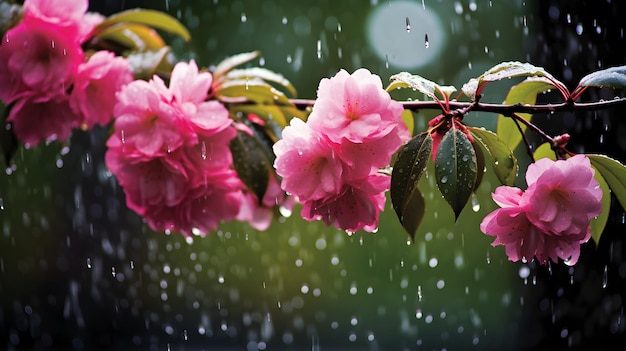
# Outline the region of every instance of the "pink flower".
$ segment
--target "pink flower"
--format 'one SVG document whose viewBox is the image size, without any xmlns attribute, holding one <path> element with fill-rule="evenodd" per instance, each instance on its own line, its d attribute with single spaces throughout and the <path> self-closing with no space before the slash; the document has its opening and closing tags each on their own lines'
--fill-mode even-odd
<svg viewBox="0 0 626 351">
<path fill-rule="evenodd" d="M 146 221 L 153 230 L 158 231 L 168 230 L 180 233 L 186 236 L 197 235 L 206 235 L 215 230 L 220 223 L 235 219 L 242 205 L 243 197 L 241 190 L 241 183 L 234 170 L 226 169 L 222 172 L 213 174 L 207 178 L 207 185 L 195 187 L 186 192 L 181 202 L 175 206 L 157 205 L 148 207 L 143 215 Z"/>
<path fill-rule="evenodd" d="M 148 82 L 136 80 L 123 87 L 117 96 L 118 100 L 114 108 L 115 122 L 115 134 L 127 148 L 134 148 L 138 152 L 147 156 L 160 156 L 180 147 L 188 138 L 196 141 L 197 136 L 186 128 L 186 122 L 178 115 L 176 108 L 164 100 L 155 88 Z"/>
<path fill-rule="evenodd" d="M 383 88 L 381 78 L 362 68 L 356 71 L 351 75 L 344 70 L 339 71 L 332 79 L 325 78 L 321 80 L 318 90 L 318 98 L 308 119 L 310 126 L 326 136 L 335 143 L 342 143 L 344 138 L 352 142 L 359 143 L 381 138 L 391 132 L 398 124 L 403 108 L 401 104 L 393 100 Z"/>
<path fill-rule="evenodd" d="M 88 7 L 88 0 L 26 0 L 23 5 L 24 11 L 24 22 L 37 21 L 43 21 L 53 26 L 68 29 L 76 33 L 76 39 L 79 43 L 86 39 L 96 25 L 100 23 L 105 17 L 97 14 L 86 14 Z"/>
<path fill-rule="evenodd" d="M 528 261 L 534 257 L 543 265 L 550 259 L 556 263 L 560 257 L 567 264 L 572 265 L 576 263 L 580 254 L 580 245 L 590 238 L 590 220 L 600 213 L 602 193 L 594 177 L 588 158 L 583 155 L 577 155 L 566 160 L 552 161 L 548 159 L 542 159 L 529 167 L 526 176 L 529 186 L 526 192 L 516 188 L 504 186 L 498 187 L 492 197 L 501 208 L 494 211 L 485 217 L 480 226 L 481 231 L 496 238 L 492 245 L 504 245 L 509 259 L 513 261 Z"/>
<path fill-rule="evenodd" d="M 79 65 L 71 94 L 71 104 L 75 111 L 83 116 L 84 122 L 87 128 L 91 129 L 94 124 L 106 125 L 113 118 L 113 109 L 117 101 L 116 94 L 124 85 L 132 81 L 133 78 L 128 61 L 122 57 L 116 57 L 112 53 L 105 51 L 99 51 L 92 55 L 88 61 Z"/>
<path fill-rule="evenodd" d="M 589 159 L 585 155 L 580 154 L 564 160 L 553 161 L 547 158 L 541 159 L 529 166 L 526 175 L 528 188 L 523 198 L 523 203 L 529 207 L 528 217 L 533 223 L 544 231 L 556 235 L 564 233 L 571 235 L 583 235 L 587 233 L 590 220 L 601 213 L 601 202 L 602 192 L 597 181 L 594 177 L 594 171 L 591 167 Z"/>
<path fill-rule="evenodd" d="M 303 202 L 302 217 L 309 221 L 322 219 L 326 225 L 331 225 L 351 232 L 355 232 L 361 229 L 372 232 L 376 230 L 379 216 L 380 213 L 384 208 L 386 198 L 384 193 L 389 187 L 390 177 L 379 174 L 374 174 L 354 184 L 345 184 L 337 195 L 330 195 L 325 198 Z"/>
<path fill-rule="evenodd" d="M 282 177 L 281 185 L 283 190 L 298 197 L 302 200 L 315 200 L 326 196 L 338 194 L 342 185 L 342 178 L 344 171 L 344 165 L 338 157 L 337 152 L 329 142 L 300 119 L 294 118 L 289 125 L 283 130 L 282 139 L 275 143 L 273 147 L 276 158 L 274 166 L 278 175 Z"/>
<path fill-rule="evenodd" d="M 67 95 L 48 96 L 31 94 L 26 97 L 19 99 L 11 109 L 7 119 L 12 124 L 14 132 L 18 139 L 25 144 L 26 147 L 32 147 L 42 141 L 64 141 L 68 139 L 71 134 L 72 129 L 78 127 L 78 117 L 71 108 L 69 102 Z"/>
<path fill-rule="evenodd" d="M 70 88 L 73 75 L 84 56 L 80 45 L 74 38 L 75 33 L 60 27 L 51 26 L 44 21 L 34 21 L 22 22 L 10 30 L 4 35 L 0 49 L 0 98 L 6 103 L 10 103 L 32 91 L 55 95 L 63 94 Z"/>
</svg>

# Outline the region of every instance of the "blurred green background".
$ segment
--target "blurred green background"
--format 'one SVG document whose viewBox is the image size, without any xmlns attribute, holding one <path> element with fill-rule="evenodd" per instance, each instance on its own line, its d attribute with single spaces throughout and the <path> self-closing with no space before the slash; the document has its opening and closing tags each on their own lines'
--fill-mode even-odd
<svg viewBox="0 0 626 351">
<path fill-rule="evenodd" d="M 537 276 L 553 268 L 507 261 L 503 247 L 492 248 L 491 239 L 479 231 L 480 220 L 495 207 L 489 195 L 498 182 L 488 171 L 476 197 L 455 223 L 453 213 L 441 198 L 431 176 L 421 180 L 428 207 L 423 225 L 411 244 L 388 203 L 377 232 L 351 234 L 299 219 L 299 206 L 289 218 L 277 218 L 268 231 L 259 232 L 242 223 L 227 223 L 210 236 L 188 240 L 177 234 L 152 233 L 136 214 L 125 207 L 123 192 L 103 164 L 105 128 L 90 133 L 76 131 L 68 145 L 54 143 L 29 150 L 20 149 L 11 165 L 0 176 L 0 287 L 2 344 L 9 349 L 266 350 L 522 350 L 535 348 L 543 339 L 554 338 L 557 345 L 570 345 L 581 337 L 564 329 L 546 331 L 538 321 L 538 314 L 555 314 L 552 301 L 536 295 Z M 385 81 L 400 70 L 415 73 L 442 84 L 459 86 L 501 61 L 529 61 L 535 44 L 538 8 L 525 1 L 354 1 L 241 1 L 126 0 L 93 2 L 90 8 L 107 14 L 138 6 L 165 11 L 179 19 L 192 33 L 192 43 L 168 37 L 179 60 L 193 59 L 206 68 L 240 52 L 260 50 L 263 56 L 253 63 L 281 73 L 295 85 L 301 98 L 314 98 L 319 79 L 332 76 L 341 68 L 351 71 L 365 66 Z M 470 113 L 467 123 L 493 127 L 496 115 Z M 507 91 L 496 86 L 486 91 L 485 101 L 502 102 Z M 435 111 L 416 113 L 416 131 L 423 130 Z M 565 267 L 563 284 L 574 286 L 575 269 Z M 556 17 L 566 20 L 564 12 Z"/>
</svg>

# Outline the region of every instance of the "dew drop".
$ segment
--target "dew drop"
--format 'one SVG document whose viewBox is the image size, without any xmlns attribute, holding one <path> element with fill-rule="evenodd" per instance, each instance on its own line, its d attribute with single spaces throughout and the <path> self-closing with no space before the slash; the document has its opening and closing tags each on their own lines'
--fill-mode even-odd
<svg viewBox="0 0 626 351">
<path fill-rule="evenodd" d="M 442 185 L 443 184 L 447 183 L 448 179 L 447 176 L 442 176 L 441 181 Z"/>
</svg>

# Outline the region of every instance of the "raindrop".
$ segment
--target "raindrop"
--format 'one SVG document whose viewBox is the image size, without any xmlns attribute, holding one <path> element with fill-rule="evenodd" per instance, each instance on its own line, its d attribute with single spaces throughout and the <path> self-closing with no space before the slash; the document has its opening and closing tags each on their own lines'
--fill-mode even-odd
<svg viewBox="0 0 626 351">
<path fill-rule="evenodd" d="M 321 59 L 321 40 L 317 40 L 317 51 L 316 49 L 317 54 L 317 58 L 320 59 Z"/>
<path fill-rule="evenodd" d="M 421 285 L 418 285 L 417 288 L 417 293 L 418 301 L 420 301 L 421 302 L 423 297 L 422 293 L 422 289 Z"/>
<path fill-rule="evenodd" d="M 205 141 L 202 141 L 201 148 L 201 155 L 203 160 L 206 160 L 207 158 L 207 149 Z M 247 86 L 246 87 L 247 89 Z"/>
<path fill-rule="evenodd" d="M 608 269 L 606 265 L 605 264 L 602 278 L 602 288 L 606 288 L 608 284 Z"/>
<path fill-rule="evenodd" d="M 282 20 L 282 24 L 287 24 L 288 22 L 288 21 L 287 17 L 283 17 Z"/>
<path fill-rule="evenodd" d="M 87 265 L 87 268 L 91 269 L 92 267 L 91 259 L 89 258 L 88 257 L 86 261 Z"/>
<path fill-rule="evenodd" d="M 480 204 L 478 200 L 478 198 L 475 193 L 472 193 L 471 199 L 472 209 L 474 212 L 478 212 L 480 209 Z"/>
<path fill-rule="evenodd" d="M 461 15 L 463 12 L 463 8 L 461 3 L 457 1 L 456 3 L 455 1 L 454 8 L 455 12 L 457 15 Z"/>
<path fill-rule="evenodd" d="M 241 16 L 241 22 L 243 23 L 247 22 L 247 17 L 245 13 L 242 13 Z"/>
<path fill-rule="evenodd" d="M 112 275 L 115 279 L 116 275 L 116 271 L 115 267 L 112 267 L 111 272 Z"/>
<path fill-rule="evenodd" d="M 218 278 L 218 282 L 221 284 L 223 284 L 225 280 L 223 275 L 220 275 Z"/>
<path fill-rule="evenodd" d="M 429 42 L 428 34 L 426 32 L 425 35 L 425 48 L 429 48 L 430 45 Z"/>
<path fill-rule="evenodd" d="M 410 33 L 411 29 L 410 21 L 408 15 L 405 20 L 406 24 L 406 29 L 407 33 Z"/>
</svg>

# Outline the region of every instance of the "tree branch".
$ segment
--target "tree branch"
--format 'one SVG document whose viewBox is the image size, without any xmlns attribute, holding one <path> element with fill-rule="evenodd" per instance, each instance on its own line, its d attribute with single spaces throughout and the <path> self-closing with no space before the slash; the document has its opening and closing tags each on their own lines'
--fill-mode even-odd
<svg viewBox="0 0 626 351">
<path fill-rule="evenodd" d="M 617 99 L 594 102 L 566 102 L 554 104 L 529 105 L 523 104 L 513 104 L 511 105 L 475 102 L 467 102 L 449 101 L 449 107 L 451 111 L 457 110 L 491 112 L 506 115 L 510 115 L 514 113 L 527 113 L 556 112 L 570 112 L 609 109 L 622 106 L 626 106 L 626 98 L 615 98 Z M 441 105 L 435 101 L 405 101 L 401 102 L 405 109 L 415 111 L 423 109 L 428 109 L 441 110 Z M 303 99 L 291 99 L 290 101 L 297 107 L 302 109 L 313 106 L 315 100 Z"/>
</svg>

